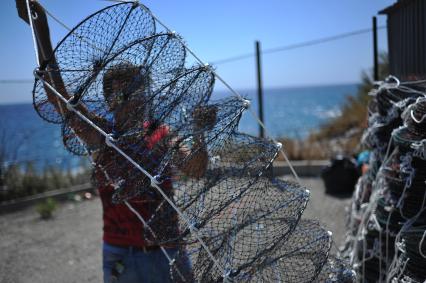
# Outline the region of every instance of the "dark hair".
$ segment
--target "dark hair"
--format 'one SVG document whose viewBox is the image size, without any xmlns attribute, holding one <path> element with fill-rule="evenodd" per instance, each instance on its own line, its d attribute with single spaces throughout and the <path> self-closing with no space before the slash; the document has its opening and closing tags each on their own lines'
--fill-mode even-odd
<svg viewBox="0 0 426 283">
<path fill-rule="evenodd" d="M 122 99 L 127 100 L 130 94 L 130 89 L 135 80 L 138 78 L 139 71 L 139 67 L 133 65 L 128 63 L 121 63 L 116 65 L 115 65 L 106 71 L 103 77 L 103 93 L 105 100 L 113 94 L 113 85 L 114 81 L 119 83 L 122 90 L 122 95 L 123 95 Z"/>
</svg>

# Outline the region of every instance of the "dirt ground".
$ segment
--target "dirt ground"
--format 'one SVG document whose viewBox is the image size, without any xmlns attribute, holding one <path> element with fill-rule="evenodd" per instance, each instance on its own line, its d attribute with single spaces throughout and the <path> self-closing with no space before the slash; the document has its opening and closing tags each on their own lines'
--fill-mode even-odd
<svg viewBox="0 0 426 283">
<path fill-rule="evenodd" d="M 323 227 L 332 232 L 334 244 L 332 249 L 332 253 L 336 253 L 336 247 L 340 247 L 343 243 L 345 237 L 345 233 L 346 215 L 347 217 L 346 208 L 350 204 L 351 200 L 350 195 L 342 196 L 331 196 L 324 193 L 325 189 L 322 180 L 318 178 L 303 178 L 301 181 L 305 187 L 312 189 L 310 191 L 311 197 L 306 209 L 302 217 L 308 219 L 314 219 L 319 220 Z"/>
<path fill-rule="evenodd" d="M 4 283 L 37 282 L 47 283 L 52 282 L 102 282 L 101 255 L 102 212 L 99 199 L 78 202 L 66 202 L 61 204 L 55 213 L 55 217 L 51 220 L 46 221 L 40 220 L 34 206 L 18 212 L 0 215 L 0 282 Z M 324 227 L 333 232 L 336 245 L 340 245 L 344 236 L 345 206 L 350 202 L 350 198 L 338 198 L 330 196 L 324 194 L 324 187 L 322 181 L 317 178 L 304 178 L 301 182 L 311 190 L 311 199 L 303 217 L 320 220 Z"/>
</svg>

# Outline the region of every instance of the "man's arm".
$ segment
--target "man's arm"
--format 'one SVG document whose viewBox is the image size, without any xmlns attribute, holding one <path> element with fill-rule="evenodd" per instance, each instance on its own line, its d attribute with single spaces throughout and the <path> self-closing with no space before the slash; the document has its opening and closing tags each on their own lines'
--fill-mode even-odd
<svg viewBox="0 0 426 283">
<path fill-rule="evenodd" d="M 44 79 L 51 85 L 67 100 L 72 97 L 67 92 L 59 70 L 58 69 L 51 42 L 49 28 L 47 18 L 43 7 L 36 1 L 30 1 L 30 6 L 31 14 L 37 15 L 32 20 L 36 38 L 39 62 L 41 72 L 45 72 Z M 83 121 L 74 113 L 68 110 L 65 103 L 48 87 L 44 86 L 48 101 L 54 106 L 56 111 L 64 117 L 68 117 L 68 123 L 77 135 L 86 143 L 90 145 L 96 145 L 102 142 L 102 136 L 89 125 Z M 27 12 L 26 0 L 16 0 L 16 4 L 19 16 L 26 22 L 29 24 L 28 11 Z M 90 113 L 85 107 L 80 105 L 76 108 L 87 117 L 92 120 L 97 120 L 102 119 Z"/>
<path fill-rule="evenodd" d="M 208 157 L 207 146 L 205 143 L 204 131 L 213 128 L 216 122 L 217 114 L 217 108 L 214 106 L 200 106 L 195 109 L 193 113 L 194 125 L 194 132 L 193 139 L 192 152 L 184 148 L 180 153 L 183 158 L 186 159 L 184 163 L 181 168 L 181 171 L 186 175 L 190 177 L 197 178 L 201 178 L 205 173 L 207 169 L 208 165 Z"/>
<path fill-rule="evenodd" d="M 205 173 L 207 169 L 208 163 L 208 155 L 206 146 L 204 142 L 204 135 L 200 134 L 199 136 L 194 136 L 193 152 L 189 152 L 189 150 L 185 148 L 181 149 L 179 153 L 180 157 L 186 161 L 182 165 L 181 170 L 186 176 L 196 178 L 201 178 Z"/>
</svg>

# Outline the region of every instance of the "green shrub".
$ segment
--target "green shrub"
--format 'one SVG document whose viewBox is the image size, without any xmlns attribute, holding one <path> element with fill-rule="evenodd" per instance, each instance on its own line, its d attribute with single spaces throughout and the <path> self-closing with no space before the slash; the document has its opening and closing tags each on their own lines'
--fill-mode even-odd
<svg viewBox="0 0 426 283">
<path fill-rule="evenodd" d="M 330 121 L 322 126 L 318 135 L 321 136 L 321 133 L 327 137 L 333 137 L 340 136 L 352 128 L 356 127 L 359 128 L 366 128 L 367 110 L 367 106 L 371 98 L 368 93 L 373 87 L 374 80 L 371 73 L 370 75 L 364 71 L 361 76 L 362 83 L 361 83 L 355 96 L 349 96 L 343 105 L 341 111 L 341 115 Z M 379 79 L 382 80 L 386 78 L 389 74 L 388 61 L 387 53 L 381 53 L 379 59 L 380 59 L 379 66 Z"/>
<path fill-rule="evenodd" d="M 0 186 L 2 189 L 0 193 L 0 202 L 11 200 L 45 192 L 46 191 L 59 189 L 90 182 L 90 174 L 91 170 L 86 166 L 82 168 L 79 172 L 64 171 L 53 166 L 43 168 L 41 172 L 36 170 L 32 163 L 29 162 L 24 164 L 12 164 L 4 167 L 0 170 L 2 174 L 1 179 Z"/>
<path fill-rule="evenodd" d="M 57 205 L 56 201 L 52 198 L 48 198 L 43 202 L 39 203 L 36 208 L 37 211 L 42 219 L 50 219 L 53 215 L 53 213 L 56 209 Z"/>
<path fill-rule="evenodd" d="M 361 83 L 358 88 L 356 95 L 348 97 L 341 108 L 341 115 L 330 120 L 319 127 L 318 130 L 311 132 L 308 137 L 292 139 L 283 137 L 280 140 L 284 146 L 284 150 L 290 160 L 303 160 L 328 159 L 338 154 L 354 155 L 360 150 L 360 141 L 363 131 L 367 125 L 367 107 L 371 97 L 367 94 L 373 87 L 373 81 L 372 74 L 364 71 L 361 75 Z M 379 79 L 382 80 L 386 78 L 389 73 L 387 53 L 380 53 L 379 64 Z M 280 153 L 276 160 L 284 160 Z"/>
</svg>

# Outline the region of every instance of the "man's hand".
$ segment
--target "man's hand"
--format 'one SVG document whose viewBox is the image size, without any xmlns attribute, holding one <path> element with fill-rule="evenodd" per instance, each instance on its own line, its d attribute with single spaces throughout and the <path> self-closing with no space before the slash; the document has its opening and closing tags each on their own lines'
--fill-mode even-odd
<svg viewBox="0 0 426 283">
<path fill-rule="evenodd" d="M 203 129 L 207 130 L 211 130 L 214 126 L 216 124 L 217 114 L 217 107 L 212 105 L 207 105 L 203 106 L 199 106 L 195 108 L 192 114 L 194 121 L 194 130 L 198 131 L 199 130 Z"/>
<path fill-rule="evenodd" d="M 206 145 L 204 141 L 204 135 L 203 131 L 212 129 L 216 123 L 217 117 L 217 107 L 212 105 L 208 106 L 206 105 L 204 106 L 199 106 L 195 108 L 192 114 L 194 126 L 193 142 L 192 146 L 191 151 L 184 146 L 180 151 L 181 155 L 185 158 L 185 162 L 182 165 L 181 169 L 184 174 L 190 177 L 199 179 L 204 175 L 207 169 L 208 165 L 208 156 L 207 149 Z"/>
<path fill-rule="evenodd" d="M 199 150 L 191 155 L 190 153 L 186 158 L 188 159 L 182 164 L 181 170 L 186 176 L 199 179 L 200 178 L 204 175 L 207 169 L 208 163 L 208 156 L 207 152 L 204 148 L 202 149 L 197 149 Z"/>
</svg>

